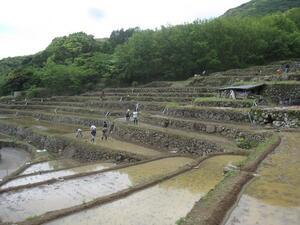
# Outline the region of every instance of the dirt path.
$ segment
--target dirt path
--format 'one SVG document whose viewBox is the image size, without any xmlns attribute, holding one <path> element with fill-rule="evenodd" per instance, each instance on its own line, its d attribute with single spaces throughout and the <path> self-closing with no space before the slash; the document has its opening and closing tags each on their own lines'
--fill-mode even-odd
<svg viewBox="0 0 300 225">
<path fill-rule="evenodd" d="M 225 224 L 230 225 L 296 225 L 300 224 L 300 142 L 300 133 L 281 133 L 282 141 L 273 154 L 269 155 L 266 160 L 263 161 L 258 171 L 259 176 L 245 188 L 245 190 L 240 200 Z"/>
<path fill-rule="evenodd" d="M 119 151 L 123 151 L 137 154 L 145 156 L 155 156 L 164 155 L 164 153 L 156 150 L 138 145 L 131 143 L 117 140 L 111 137 L 108 138 L 108 140 L 101 140 L 102 133 L 100 128 L 98 132 L 97 130 L 97 134 L 96 139 L 94 143 L 95 145 L 110 149 L 111 150 Z M 85 132 L 83 132 L 83 138 L 77 138 L 76 140 L 90 143 L 91 136 L 89 131 Z M 73 133 L 71 134 L 67 134 L 63 136 L 65 136 L 70 137 L 75 139 L 75 134 Z"/>
</svg>

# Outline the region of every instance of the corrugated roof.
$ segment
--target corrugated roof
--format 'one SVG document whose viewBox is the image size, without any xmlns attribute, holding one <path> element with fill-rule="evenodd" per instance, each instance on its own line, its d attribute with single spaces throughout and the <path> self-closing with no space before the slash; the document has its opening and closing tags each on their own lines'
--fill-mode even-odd
<svg viewBox="0 0 300 225">
<path fill-rule="evenodd" d="M 249 90 L 257 88 L 258 87 L 260 87 L 266 84 L 252 84 L 250 85 L 245 85 L 235 86 L 231 86 L 220 88 L 218 89 L 221 90 Z"/>
</svg>

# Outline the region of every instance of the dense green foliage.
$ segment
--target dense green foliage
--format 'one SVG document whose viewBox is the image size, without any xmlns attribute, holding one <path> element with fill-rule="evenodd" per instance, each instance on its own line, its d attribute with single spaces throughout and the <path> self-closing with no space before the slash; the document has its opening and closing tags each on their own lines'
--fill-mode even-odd
<svg viewBox="0 0 300 225">
<path fill-rule="evenodd" d="M 280 11 L 283 12 L 288 10 L 292 8 L 300 7 L 300 1 L 298 0 L 253 0 L 240 6 L 229 10 L 223 15 L 228 16 L 252 16 L 265 15 L 276 12 Z"/>
<path fill-rule="evenodd" d="M 31 95 L 35 95 L 39 89 L 48 90 L 49 94 L 74 94 L 89 90 L 98 89 L 109 86 L 135 85 L 156 80 L 183 80 L 196 73 L 200 73 L 204 70 L 210 72 L 261 64 L 277 60 L 296 57 L 300 56 L 300 8 L 296 8 L 283 13 L 279 13 L 262 17 L 223 17 L 211 20 L 197 21 L 193 23 L 175 26 L 163 27 L 156 30 L 141 30 L 137 28 L 115 31 L 106 39 L 95 39 L 90 35 L 80 32 L 63 37 L 55 38 L 49 46 L 43 51 L 31 56 L 11 58 L 0 60 L 0 94 L 8 94 L 12 91 L 23 90 L 30 90 Z"/>
</svg>

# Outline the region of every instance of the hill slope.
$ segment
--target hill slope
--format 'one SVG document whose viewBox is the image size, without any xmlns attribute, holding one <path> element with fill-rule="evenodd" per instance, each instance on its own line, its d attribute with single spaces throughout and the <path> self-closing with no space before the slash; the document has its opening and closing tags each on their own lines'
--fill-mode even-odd
<svg viewBox="0 0 300 225">
<path fill-rule="evenodd" d="M 286 11 L 292 8 L 300 7 L 300 0 L 253 0 L 249 2 L 235 8 L 229 10 L 223 15 L 226 16 L 251 16 L 264 15 L 275 12 L 282 11 Z"/>
</svg>

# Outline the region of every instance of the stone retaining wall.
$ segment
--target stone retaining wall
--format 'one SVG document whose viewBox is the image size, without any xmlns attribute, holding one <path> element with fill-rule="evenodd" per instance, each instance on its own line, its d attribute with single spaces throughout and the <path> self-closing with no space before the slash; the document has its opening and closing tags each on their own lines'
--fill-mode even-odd
<svg viewBox="0 0 300 225">
<path fill-rule="evenodd" d="M 252 109 L 251 112 L 251 116 L 254 123 L 262 125 L 270 125 L 277 128 L 296 128 L 300 126 L 300 110 L 283 109 L 279 110 L 273 109 L 262 109 L 258 108 L 256 109 Z"/>
<path fill-rule="evenodd" d="M 209 92 L 214 88 L 200 87 L 196 88 L 188 87 L 179 88 L 171 87 L 167 87 L 163 88 L 108 88 L 103 91 L 108 92 L 119 92 L 130 93 L 134 94 L 132 93 L 155 92 L 163 93 L 170 92 L 176 92 L 180 93 L 191 92 L 196 93 Z"/>
<path fill-rule="evenodd" d="M 144 122 L 158 126 L 165 127 L 171 127 L 176 129 L 180 129 L 200 132 L 212 134 L 216 134 L 222 136 L 232 139 L 235 139 L 243 137 L 244 138 L 251 141 L 261 142 L 265 140 L 270 134 L 264 133 L 257 133 L 248 131 L 232 126 L 225 124 L 210 123 L 206 123 L 199 121 L 193 121 L 183 120 L 171 118 L 167 118 L 151 116 L 145 116 L 141 118 Z"/>
<path fill-rule="evenodd" d="M 193 103 L 195 106 L 199 106 L 216 107 L 224 107 L 241 108 L 247 108 L 252 107 L 253 103 L 250 101 L 234 100 L 236 101 L 229 101 L 225 99 L 224 101 L 220 100 L 204 101 L 196 101 Z"/>
<path fill-rule="evenodd" d="M 165 113 L 166 115 L 171 116 L 183 118 L 195 118 L 204 120 L 221 121 L 228 121 L 226 122 L 232 121 L 237 122 L 248 123 L 250 122 L 249 118 L 248 111 L 240 111 L 231 109 L 231 110 L 208 108 L 197 108 L 185 107 L 182 107 L 178 108 L 172 108 L 168 109 Z"/>
<path fill-rule="evenodd" d="M 284 83 L 275 84 L 269 85 L 271 84 L 265 85 L 265 86 L 262 92 L 262 95 L 268 98 L 271 98 L 272 101 L 278 103 L 280 103 L 280 101 L 288 100 L 289 99 L 293 100 L 296 99 L 300 99 L 300 82 L 293 84 L 282 84 Z"/>
<path fill-rule="evenodd" d="M 132 153 L 115 151 L 107 149 L 87 143 L 83 143 L 69 138 L 56 135 L 50 135 L 35 131 L 31 129 L 27 128 L 11 123 L 0 122 L 0 132 L 16 137 L 18 139 L 26 141 L 33 144 L 37 147 L 42 149 L 46 149 L 51 152 L 55 153 L 59 153 L 63 154 L 70 155 L 74 158 L 84 161 L 107 160 L 112 160 L 116 162 L 129 161 L 139 161 L 145 158 L 144 157 Z"/>
<path fill-rule="evenodd" d="M 215 144 L 210 141 L 176 135 L 165 132 L 149 129 L 144 129 L 137 126 L 125 125 L 119 122 L 114 132 L 114 136 L 119 139 L 127 141 L 145 145 L 146 146 L 158 148 L 162 150 L 169 151 L 173 151 L 177 153 L 187 153 L 191 154 L 200 155 L 206 154 L 214 152 L 222 152 L 224 151 L 222 147 Z"/>
</svg>

